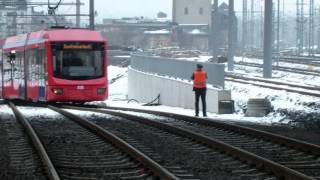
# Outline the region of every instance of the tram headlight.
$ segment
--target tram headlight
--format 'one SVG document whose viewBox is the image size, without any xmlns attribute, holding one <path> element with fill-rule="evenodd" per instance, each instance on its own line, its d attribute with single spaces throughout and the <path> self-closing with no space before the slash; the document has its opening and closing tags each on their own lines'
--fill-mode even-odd
<svg viewBox="0 0 320 180">
<path fill-rule="evenodd" d="M 62 95 L 63 93 L 63 89 L 61 88 L 53 88 L 52 91 L 55 95 Z"/>
<path fill-rule="evenodd" d="M 106 88 L 97 88 L 97 94 L 104 94 L 106 92 Z"/>
</svg>

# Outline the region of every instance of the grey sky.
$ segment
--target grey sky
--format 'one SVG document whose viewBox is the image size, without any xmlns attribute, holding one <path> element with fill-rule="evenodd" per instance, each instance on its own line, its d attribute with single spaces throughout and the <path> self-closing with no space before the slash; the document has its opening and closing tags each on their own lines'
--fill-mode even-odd
<svg viewBox="0 0 320 180">
<path fill-rule="evenodd" d="M 95 8 L 98 13 L 98 17 L 95 19 L 99 22 L 104 18 L 116 18 L 127 17 L 142 16 L 150 18 L 154 18 L 159 11 L 163 11 L 163 12 L 167 13 L 168 17 L 171 18 L 172 8 L 172 0 L 95 0 Z M 294 14 L 295 10 L 295 5 L 296 1 L 290 0 L 280 0 L 280 2 L 285 1 L 285 12 Z M 70 7 L 61 6 L 59 8 L 59 12 L 68 13 L 75 13 L 75 7 Z M 235 8 L 237 12 L 237 15 L 241 15 L 242 7 L 242 0 L 235 0 Z M 82 6 L 81 9 L 82 13 L 88 13 L 88 8 L 89 0 L 81 0 L 81 2 L 85 3 L 85 6 Z M 260 10 L 264 8 L 263 7 L 264 0 L 255 0 L 256 3 L 261 5 Z M 62 0 L 62 2 L 75 2 L 75 0 Z M 50 0 L 51 3 L 54 4 L 60 0 Z M 228 2 L 228 0 L 219 0 L 220 3 L 224 2 Z M 307 13 L 308 5 L 306 4 L 305 10 Z M 319 6 L 319 2 L 315 1 L 317 7 Z M 42 0 L 33 0 L 36 1 L 44 1 Z M 252 0 L 248 0 L 249 4 Z"/>
<path fill-rule="evenodd" d="M 171 14 L 172 0 L 95 0 L 95 5 L 99 15 L 99 19 L 102 17 L 117 18 L 122 17 L 143 16 L 149 17 L 151 18 L 156 17 L 156 14 L 160 11 L 167 13 L 171 18 Z"/>
</svg>

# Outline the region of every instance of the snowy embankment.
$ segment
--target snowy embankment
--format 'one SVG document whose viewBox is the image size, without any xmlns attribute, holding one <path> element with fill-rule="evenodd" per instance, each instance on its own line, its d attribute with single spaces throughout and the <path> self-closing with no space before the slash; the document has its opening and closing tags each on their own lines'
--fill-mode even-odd
<svg viewBox="0 0 320 180">
<path fill-rule="evenodd" d="M 235 102 L 236 113 L 227 115 L 221 115 L 209 113 L 209 117 L 212 118 L 224 120 L 238 121 L 255 122 L 266 124 L 279 123 L 296 123 L 301 121 L 302 119 L 311 122 L 320 122 L 318 113 L 320 108 L 320 98 L 317 98 L 304 95 L 300 95 L 295 93 L 289 93 L 284 91 L 280 91 L 257 87 L 251 85 L 239 84 L 241 83 L 226 82 L 226 89 L 231 89 L 232 98 Z M 178 113 L 194 116 L 194 110 L 190 109 L 184 109 L 176 107 L 160 106 L 156 106 L 149 107 L 133 102 L 128 103 L 127 94 L 127 68 L 109 66 L 108 68 L 110 85 L 109 90 L 109 99 L 105 102 L 109 105 L 116 106 L 149 109 Z M 274 107 L 274 111 L 267 116 L 261 118 L 245 117 L 242 109 L 245 105 L 248 99 L 254 97 L 265 97 L 269 99 Z M 252 74 L 257 74 L 258 68 L 251 70 Z M 310 77 L 298 77 L 302 79 L 309 79 L 312 81 Z M 292 77 L 289 75 L 281 77 L 284 81 L 286 77 Z M 211 103 L 208 98 L 206 103 Z M 307 84 L 306 80 L 302 81 Z M 236 72 L 238 71 L 236 67 Z M 302 124 L 304 126 L 308 125 Z"/>
</svg>

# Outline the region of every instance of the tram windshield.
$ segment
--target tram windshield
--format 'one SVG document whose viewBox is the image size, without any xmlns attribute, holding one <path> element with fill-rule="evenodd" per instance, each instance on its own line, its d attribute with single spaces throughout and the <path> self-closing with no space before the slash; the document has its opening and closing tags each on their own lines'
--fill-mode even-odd
<svg viewBox="0 0 320 180">
<path fill-rule="evenodd" d="M 65 79 L 78 80 L 84 80 L 98 78 L 104 75 L 104 47 L 102 43 L 85 43 L 66 42 L 62 43 L 52 43 L 52 51 L 53 73 L 54 77 Z"/>
</svg>

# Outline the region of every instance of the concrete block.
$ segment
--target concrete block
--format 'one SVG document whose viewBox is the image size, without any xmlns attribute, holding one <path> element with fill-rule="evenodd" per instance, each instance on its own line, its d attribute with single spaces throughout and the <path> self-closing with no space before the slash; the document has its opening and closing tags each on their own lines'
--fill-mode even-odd
<svg viewBox="0 0 320 180">
<path fill-rule="evenodd" d="M 192 90 L 192 83 L 179 80 L 167 77 L 154 75 L 154 74 L 147 73 L 136 70 L 129 67 L 128 70 L 128 95 L 129 99 L 135 99 L 140 102 L 147 103 L 151 101 L 160 94 L 160 103 L 164 105 L 176 107 L 180 107 L 188 109 L 194 109 L 195 96 Z M 219 102 L 224 101 L 231 101 L 231 92 L 227 90 L 218 89 L 208 87 L 207 92 L 207 112 L 219 113 Z M 200 104 L 200 110 L 201 108 L 201 102 Z"/>
</svg>

